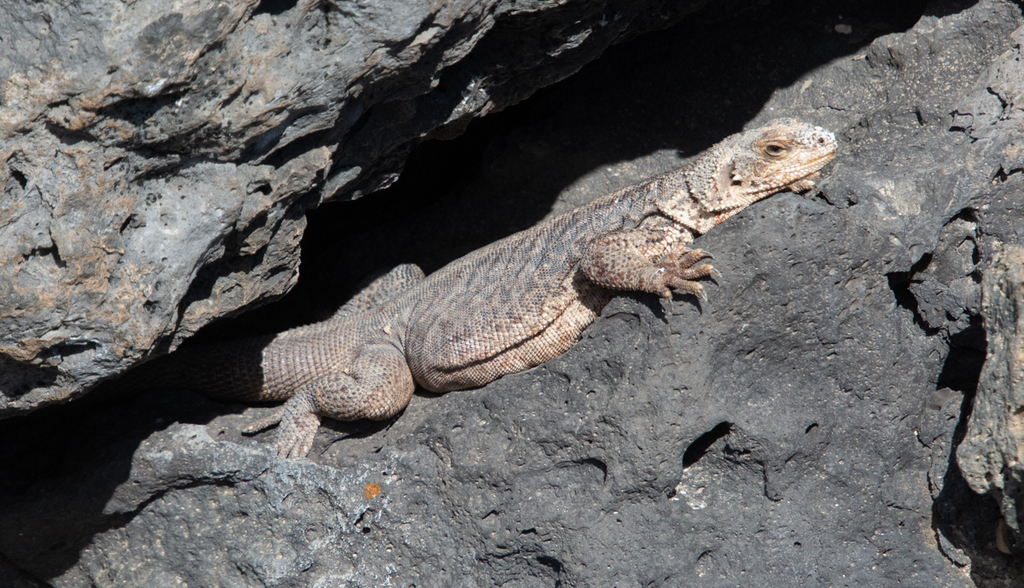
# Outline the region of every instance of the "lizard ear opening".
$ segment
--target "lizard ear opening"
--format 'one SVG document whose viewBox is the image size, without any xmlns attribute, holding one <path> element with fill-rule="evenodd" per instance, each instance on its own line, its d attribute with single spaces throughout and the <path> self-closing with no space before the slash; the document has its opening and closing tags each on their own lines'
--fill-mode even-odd
<svg viewBox="0 0 1024 588">
<path fill-rule="evenodd" d="M 734 161 L 730 160 L 723 164 L 719 171 L 717 181 L 719 190 L 727 190 L 730 185 L 734 185 L 735 179 L 733 176 L 736 167 Z"/>
<path fill-rule="evenodd" d="M 736 163 L 731 159 L 721 165 L 714 179 L 706 205 L 712 210 L 716 210 L 730 200 L 731 193 L 736 188 L 742 187 L 745 182 L 743 178 L 736 175 Z"/>
</svg>

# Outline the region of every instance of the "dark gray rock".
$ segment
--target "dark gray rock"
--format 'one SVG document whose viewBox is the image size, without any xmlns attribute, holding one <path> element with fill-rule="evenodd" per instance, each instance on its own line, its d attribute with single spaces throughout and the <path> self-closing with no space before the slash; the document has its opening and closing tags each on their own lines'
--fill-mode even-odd
<svg viewBox="0 0 1024 588">
<path fill-rule="evenodd" d="M 405 260 L 430 268 L 557 211 L 675 164 L 733 131 L 782 115 L 810 120 L 836 131 L 842 146 L 818 190 L 804 196 L 782 194 L 755 205 L 699 240 L 722 273 L 705 303 L 628 295 L 615 300 L 572 351 L 541 367 L 471 391 L 419 396 L 391 423 L 330 424 L 317 436 L 310 460 L 277 461 L 265 444 L 269 437 L 241 438 L 239 428 L 268 408 L 226 407 L 182 391 L 120 398 L 97 395 L 4 423 L 0 430 L 0 553 L 21 581 L 57 586 L 202 585 L 287 586 L 1015 586 L 1024 578 L 1020 563 L 999 551 L 999 503 L 972 491 L 956 462 L 986 349 L 980 292 L 996 250 L 1019 243 L 1023 130 L 1010 81 L 1019 79 L 1021 10 L 1012 2 L 984 1 L 835 9 L 815 1 L 762 4 L 734 17 L 703 11 L 672 29 L 635 40 L 516 108 L 471 126 L 460 141 L 426 146 L 411 157 L 406 177 L 378 199 L 325 206 L 309 219 L 301 283 L 282 301 L 203 335 L 210 337 L 272 328 L 354 285 L 364 273 Z"/>
<path fill-rule="evenodd" d="M 280 297 L 296 284 L 305 211 L 330 198 L 352 199 L 392 183 L 412 148 L 428 135 L 456 136 L 471 119 L 501 109 L 570 74 L 624 37 L 669 25 L 704 1 L 632 3 L 493 0 L 461 3 L 252 0 L 227 3 L 140 1 L 125 4 L 93 0 L 73 3 L 5 3 L 0 9 L 0 161 L 0 300 L 0 417 L 71 399 L 146 358 L 166 352 L 211 321 Z"/>
<path fill-rule="evenodd" d="M 1018 245 L 1008 245 L 993 252 L 985 274 L 982 309 L 988 345 L 988 351 L 966 437 L 957 450 L 959 464 L 966 480 L 973 490 L 980 493 L 993 493 L 999 501 L 1005 521 L 1001 521 L 996 537 L 998 548 L 1005 553 L 1020 553 L 1024 544 L 1021 525 L 1024 515 L 1020 508 L 1024 499 L 1024 465 L 1020 454 L 1024 445 L 1024 426 L 1020 421 L 1024 412 L 1024 367 L 1020 364 L 1024 360 L 1021 334 L 1023 317 L 1020 310 L 1024 305 L 1024 248 Z"/>
</svg>

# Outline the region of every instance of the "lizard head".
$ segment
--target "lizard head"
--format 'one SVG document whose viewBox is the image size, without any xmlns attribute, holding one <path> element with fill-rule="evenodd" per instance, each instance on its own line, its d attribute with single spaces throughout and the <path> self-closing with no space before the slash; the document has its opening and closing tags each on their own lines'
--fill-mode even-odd
<svg viewBox="0 0 1024 588">
<path fill-rule="evenodd" d="M 778 119 L 760 128 L 732 136 L 713 148 L 692 167 L 688 181 L 693 196 L 706 219 L 714 226 L 745 207 L 783 189 L 803 191 L 811 188 L 819 170 L 835 156 L 836 140 L 832 133 L 821 128 L 790 119 Z"/>
</svg>

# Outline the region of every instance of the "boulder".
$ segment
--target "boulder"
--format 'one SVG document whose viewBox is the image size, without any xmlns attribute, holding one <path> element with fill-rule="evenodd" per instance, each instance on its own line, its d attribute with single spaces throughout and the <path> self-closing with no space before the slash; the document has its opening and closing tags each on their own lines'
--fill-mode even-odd
<svg viewBox="0 0 1024 588">
<path fill-rule="evenodd" d="M 516 106 L 469 125 L 457 140 L 426 142 L 410 154 L 402 176 L 391 188 L 358 201 L 328 203 L 307 215 L 301 280 L 282 300 L 204 330 L 200 338 L 220 338 L 296 324 L 340 304 L 365 274 L 405 261 L 432 270 L 468 251 L 609 191 L 677 165 L 729 134 L 783 115 L 811 121 L 835 131 L 841 148 L 814 192 L 781 194 L 754 205 L 698 240 L 721 272 L 701 300 L 628 294 L 614 300 L 574 349 L 542 366 L 472 390 L 436 395 L 419 392 L 402 416 L 385 423 L 326 423 L 308 459 L 279 460 L 267 445 L 273 433 L 243 438 L 239 429 L 271 408 L 219 404 L 183 390 L 121 395 L 99 393 L 0 423 L 0 571 L 15 586 L 378 586 L 1008 586 L 1024 581 L 1013 534 L 989 485 L 976 485 L 975 456 L 1005 456 L 971 441 L 974 430 L 1005 431 L 1006 413 L 971 408 L 975 395 L 1007 390 L 987 376 L 989 284 L 1006 284 L 1003 256 L 1024 234 L 1020 70 L 1024 20 L 1019 5 L 1006 1 L 831 4 L 809 1 L 711 5 L 667 29 L 620 44 L 574 75 Z M 294 157 L 261 159 L 259 171 L 280 180 L 283 163 L 303 155 L 315 196 L 297 195 L 295 203 L 318 200 L 335 185 L 355 194 L 361 184 L 332 179 L 343 165 L 328 145 L 295 141 Z M 341 20 L 343 3 L 317 6 Z"/>
</svg>

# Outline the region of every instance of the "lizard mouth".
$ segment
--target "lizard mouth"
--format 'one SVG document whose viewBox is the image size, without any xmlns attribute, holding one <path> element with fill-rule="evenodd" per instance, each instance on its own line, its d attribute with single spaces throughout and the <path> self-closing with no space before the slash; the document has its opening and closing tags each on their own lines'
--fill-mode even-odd
<svg viewBox="0 0 1024 588">
<path fill-rule="evenodd" d="M 809 166 L 817 168 L 816 171 L 832 160 L 836 154 L 836 147 L 833 143 L 830 150 L 818 157 L 812 160 L 808 164 Z"/>
<path fill-rule="evenodd" d="M 791 181 L 774 188 L 769 188 L 769 190 L 776 190 L 798 185 L 805 185 L 809 182 L 820 177 L 820 170 L 835 157 L 836 151 L 834 144 L 831 149 L 825 153 L 815 158 L 806 161 L 801 167 L 808 171 L 797 176 Z"/>
</svg>

